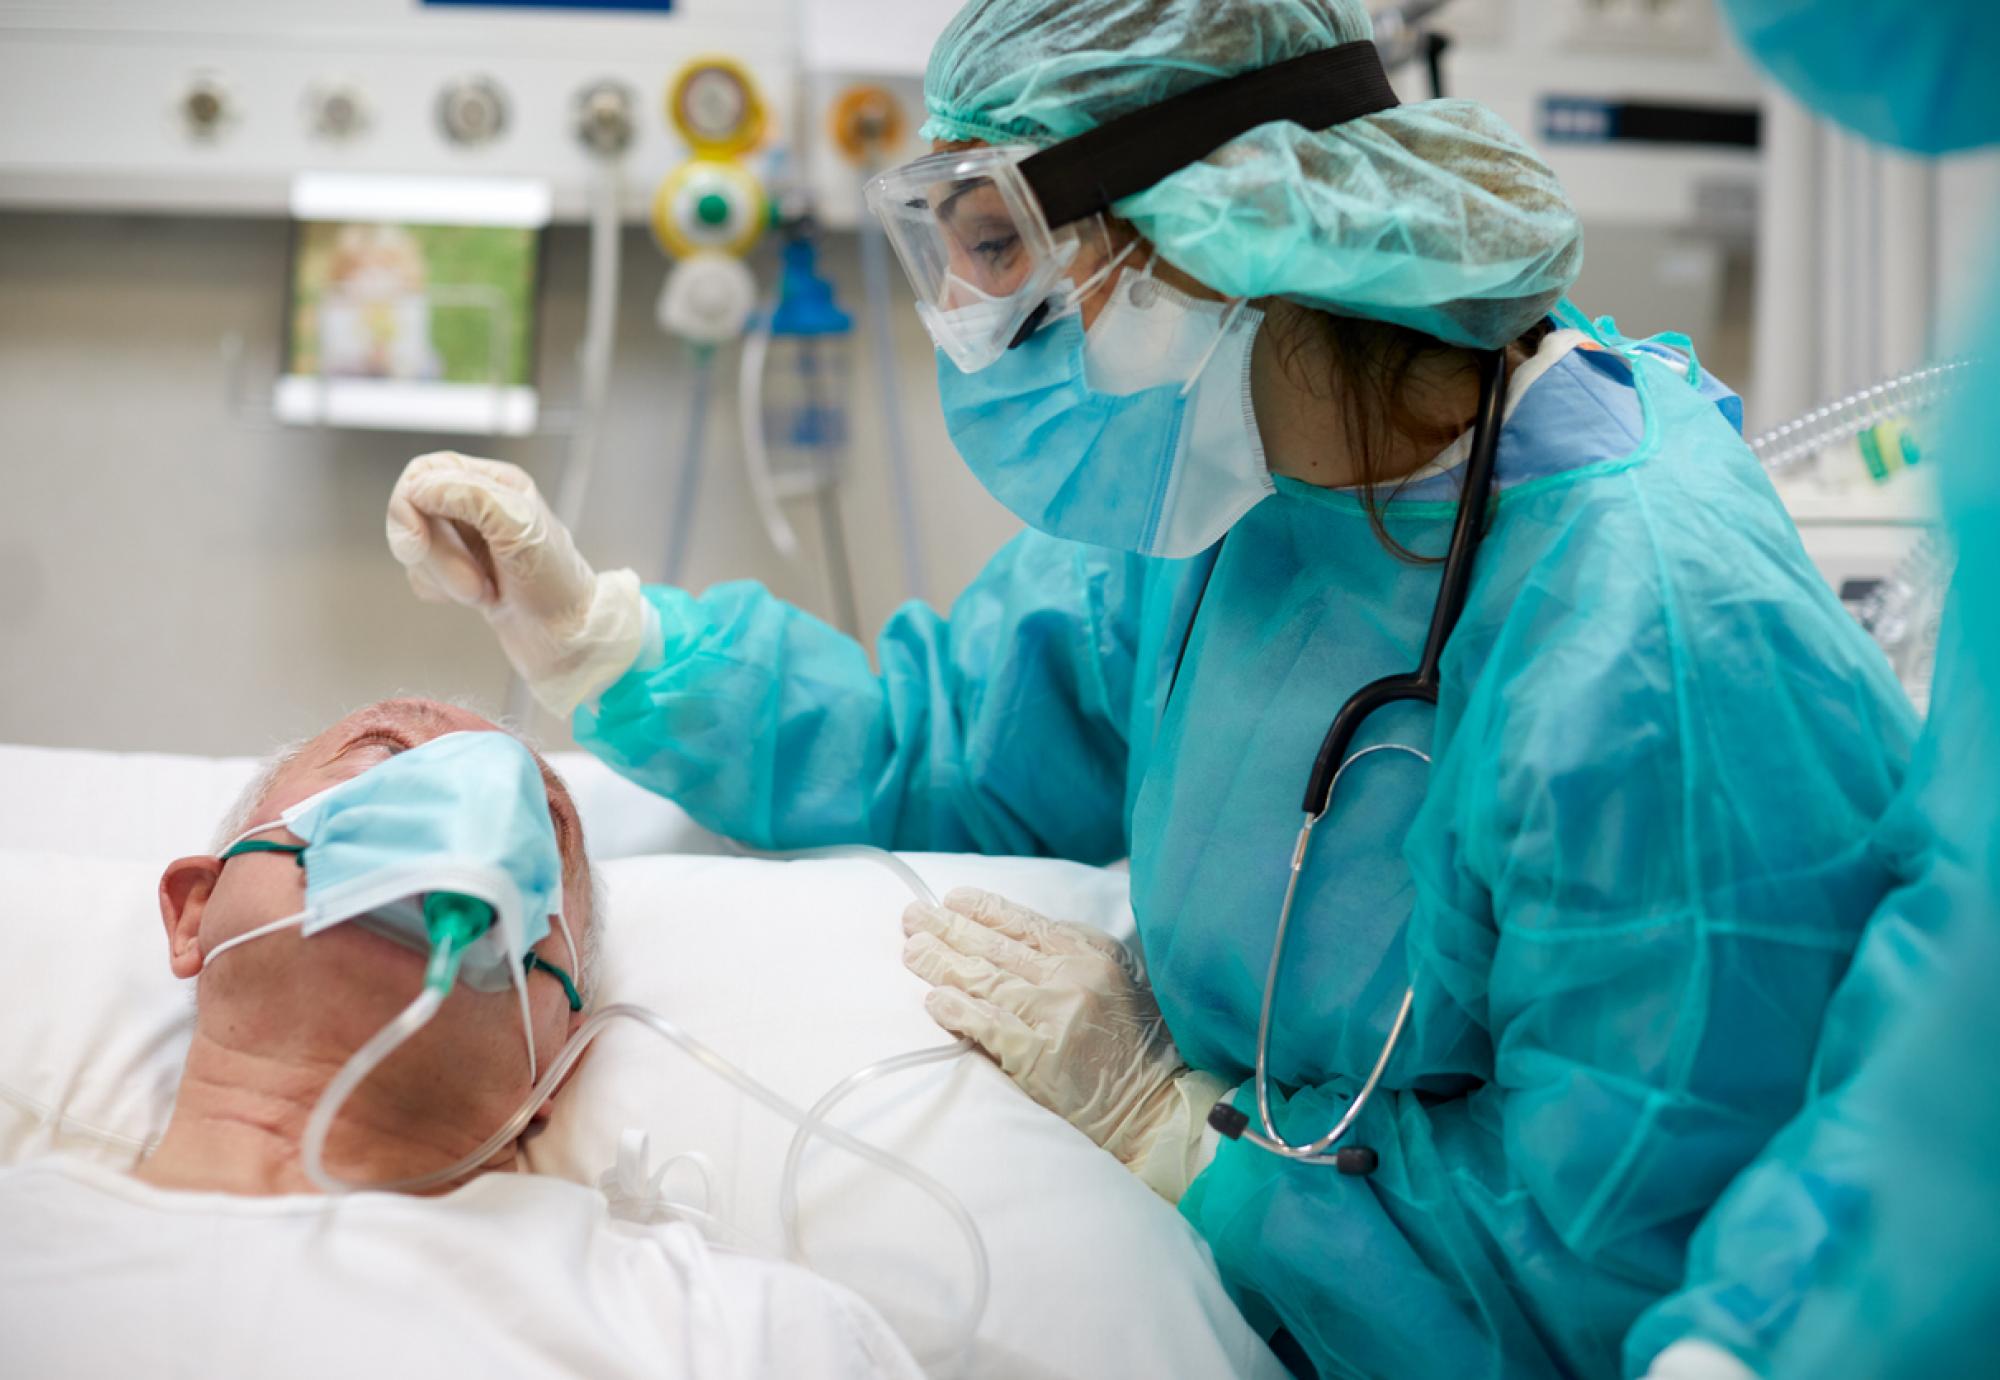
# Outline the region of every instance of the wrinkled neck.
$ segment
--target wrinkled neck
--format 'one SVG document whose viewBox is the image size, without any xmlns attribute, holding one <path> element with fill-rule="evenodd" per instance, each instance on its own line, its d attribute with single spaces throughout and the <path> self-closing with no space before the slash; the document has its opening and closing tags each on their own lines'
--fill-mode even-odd
<svg viewBox="0 0 2000 1380">
<path fill-rule="evenodd" d="M 198 1027 L 182 1076 L 170 1125 L 157 1146 L 134 1170 L 136 1177 L 157 1187 L 256 1196 L 319 1193 L 304 1170 L 304 1130 L 318 1098 L 351 1051 L 333 1050 L 265 1054 L 235 1045 L 224 1021 L 220 1032 Z M 482 1138 L 481 1128 L 449 1126 L 442 1119 L 374 1095 L 364 1083 L 344 1105 L 327 1140 L 326 1164 L 340 1179 L 362 1183 L 381 1182 L 428 1172 L 471 1152 Z M 512 1168 L 511 1150 L 486 1169 Z"/>
</svg>

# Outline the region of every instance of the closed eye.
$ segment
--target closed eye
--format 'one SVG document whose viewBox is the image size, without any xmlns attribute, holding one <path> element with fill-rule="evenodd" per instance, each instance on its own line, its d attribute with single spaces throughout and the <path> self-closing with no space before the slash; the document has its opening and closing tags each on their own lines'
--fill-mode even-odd
<svg viewBox="0 0 2000 1380">
<path fill-rule="evenodd" d="M 380 750 L 381 755 L 379 761 L 408 750 L 411 745 L 402 735 L 383 729 L 374 729 L 359 734 L 344 746 L 339 756 L 344 757 L 351 753 L 368 750 Z"/>
</svg>

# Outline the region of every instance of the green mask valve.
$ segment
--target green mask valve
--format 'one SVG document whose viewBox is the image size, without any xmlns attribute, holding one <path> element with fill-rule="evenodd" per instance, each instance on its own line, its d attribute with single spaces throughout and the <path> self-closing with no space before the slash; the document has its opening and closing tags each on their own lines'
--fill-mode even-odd
<svg viewBox="0 0 2000 1380">
<path fill-rule="evenodd" d="M 487 903 L 465 894 L 439 891 L 426 894 L 423 904 L 423 912 L 431 944 L 430 959 L 424 981 L 427 988 L 442 994 L 447 994 L 455 981 L 465 950 L 496 922 L 495 910 Z"/>
</svg>

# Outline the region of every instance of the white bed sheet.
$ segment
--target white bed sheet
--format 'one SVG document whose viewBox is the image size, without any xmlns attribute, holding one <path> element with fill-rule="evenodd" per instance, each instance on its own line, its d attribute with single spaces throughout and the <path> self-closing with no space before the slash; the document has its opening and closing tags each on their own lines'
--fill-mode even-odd
<svg viewBox="0 0 2000 1380">
<path fill-rule="evenodd" d="M 255 766 L 249 760 L 0 748 L 0 914 L 25 1000 L 0 1006 L 0 1163 L 59 1148 L 126 1165 L 165 1122 L 187 1037 L 192 991 L 168 975 L 152 889 L 165 859 L 206 847 L 218 819 Z M 1201 1242 L 1180 1216 L 1064 1123 L 1032 1105 L 988 1064 L 974 1058 L 898 1076 L 856 1095 L 836 1122 L 908 1157 L 951 1187 L 982 1224 L 993 1263 L 993 1293 L 972 1375 L 1042 1377 L 1284 1375 L 1221 1290 Z M 777 862 L 691 854 L 721 846 L 680 813 L 583 758 L 560 758 L 610 886 L 604 999 L 636 1001 L 660 1010 L 801 1105 L 861 1064 L 942 1039 L 921 1009 L 923 985 L 900 968 L 898 916 L 908 894 L 888 873 L 861 861 Z M 637 1027 L 610 1032 L 583 1066 L 552 1123 L 528 1148 L 532 1168 L 589 1184 L 610 1167 L 628 1130 L 646 1133 L 655 1159 L 696 1150 L 715 1167 L 711 1208 L 755 1245 L 777 1240 L 776 1185 L 789 1128 Z M 934 1352 L 967 1281 L 965 1249 L 946 1218 L 914 1190 L 818 1145 L 803 1176 L 806 1237 L 817 1266 L 877 1304 L 918 1352 Z M 934 887 L 980 884 L 1051 912 L 1130 934 L 1124 875 L 1039 860 L 922 856 L 911 860 Z"/>
</svg>

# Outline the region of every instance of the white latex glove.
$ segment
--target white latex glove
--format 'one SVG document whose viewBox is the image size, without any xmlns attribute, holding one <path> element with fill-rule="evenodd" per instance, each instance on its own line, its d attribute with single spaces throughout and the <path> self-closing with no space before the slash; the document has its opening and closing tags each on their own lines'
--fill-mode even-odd
<svg viewBox="0 0 2000 1380">
<path fill-rule="evenodd" d="M 482 609 L 508 657 L 543 706 L 563 718 L 611 685 L 637 660 L 654 626 L 636 574 L 626 569 L 597 575 L 577 551 L 570 533 L 555 517 L 528 474 L 515 465 L 436 451 L 408 463 L 392 494 L 387 515 L 387 541 L 419 597 L 432 602 L 455 601 Z"/>
<path fill-rule="evenodd" d="M 1169 1200 L 1175 1202 L 1213 1153 L 1214 1139 L 1204 1128 L 1208 1112 L 1226 1089 L 1218 1080 L 1188 1068 L 1172 1042 L 1155 1000 L 1126 947 L 1098 930 L 1048 918 L 990 893 L 960 887 L 947 895 L 941 908 L 914 903 L 904 913 L 906 967 L 933 984 L 925 1008 L 944 1029 L 974 1040 L 1034 1100 L 1068 1120 Z"/>
<path fill-rule="evenodd" d="M 1647 1372 L 1646 1380 L 1757 1380 L 1757 1376 L 1734 1355 L 1708 1342 L 1691 1340 L 1677 1343 L 1658 1355 Z"/>
</svg>

